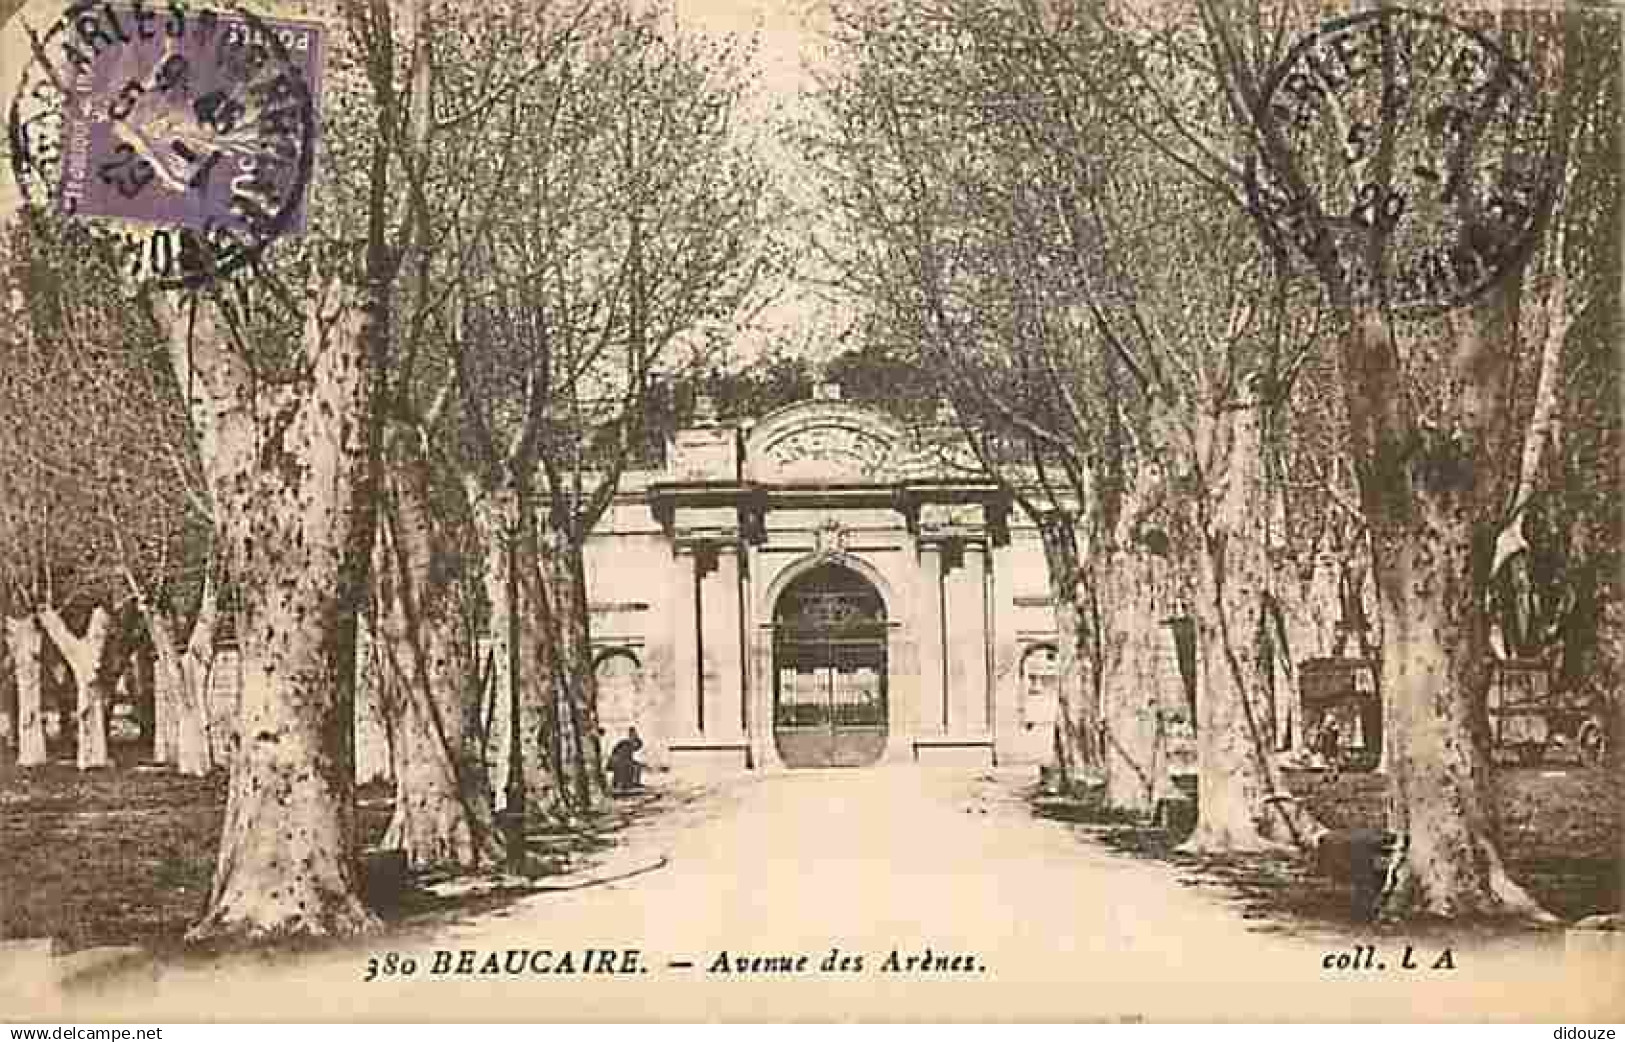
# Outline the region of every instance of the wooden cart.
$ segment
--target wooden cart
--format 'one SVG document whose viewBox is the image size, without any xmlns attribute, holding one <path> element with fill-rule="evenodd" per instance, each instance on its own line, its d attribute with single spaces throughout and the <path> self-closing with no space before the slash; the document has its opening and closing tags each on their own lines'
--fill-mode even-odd
<svg viewBox="0 0 1625 1042">
<path fill-rule="evenodd" d="M 1493 757 L 1499 761 L 1515 761 L 1531 767 L 1554 761 L 1578 762 L 1592 766 L 1602 763 L 1609 754 L 1610 734 L 1607 714 L 1592 696 L 1553 689 L 1550 667 L 1544 661 L 1509 659 L 1495 662 L 1487 703 Z"/>
</svg>

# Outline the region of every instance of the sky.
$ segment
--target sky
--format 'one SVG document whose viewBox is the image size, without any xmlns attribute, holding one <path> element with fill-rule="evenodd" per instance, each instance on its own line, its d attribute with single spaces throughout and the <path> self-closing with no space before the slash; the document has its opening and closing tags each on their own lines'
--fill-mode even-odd
<svg viewBox="0 0 1625 1042">
<path fill-rule="evenodd" d="M 746 34 L 759 29 L 761 49 L 759 55 L 764 91 L 783 97 L 792 97 L 805 81 L 800 59 L 803 48 L 814 42 L 823 4 L 818 0 L 673 0 L 679 20 L 709 32 Z"/>
<path fill-rule="evenodd" d="M 794 107 L 799 94 L 813 85 L 806 61 L 816 53 L 829 5 L 827 0 L 670 0 L 680 24 L 706 33 L 757 35 L 761 111 Z M 753 358 L 776 344 L 823 361 L 840 351 L 836 334 L 846 326 L 845 308 L 828 300 L 827 294 L 793 279 L 781 286 L 775 302 L 752 317 L 751 326 L 734 338 L 735 364 Z M 806 172 L 788 151 L 774 143 L 763 152 L 779 169 L 782 185 L 802 214 L 796 221 L 810 220 L 806 209 L 815 204 L 816 192 L 806 181 Z"/>
</svg>

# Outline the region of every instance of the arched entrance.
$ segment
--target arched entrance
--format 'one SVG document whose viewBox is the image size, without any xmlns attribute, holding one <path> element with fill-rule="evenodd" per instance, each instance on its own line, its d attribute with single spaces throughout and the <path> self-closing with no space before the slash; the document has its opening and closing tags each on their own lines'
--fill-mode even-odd
<svg viewBox="0 0 1625 1042">
<path fill-rule="evenodd" d="M 1057 713 L 1059 672 L 1058 653 L 1055 647 L 1044 643 L 1029 648 L 1021 658 L 1020 673 L 1023 695 L 1021 706 L 1021 721 L 1026 730 L 1042 729 L 1046 735 L 1054 725 Z"/>
<path fill-rule="evenodd" d="M 786 767 L 867 766 L 880 758 L 887 740 L 887 629 L 884 602 L 875 587 L 855 570 L 829 561 L 794 579 L 780 595 L 774 608 L 774 741 Z"/>
</svg>

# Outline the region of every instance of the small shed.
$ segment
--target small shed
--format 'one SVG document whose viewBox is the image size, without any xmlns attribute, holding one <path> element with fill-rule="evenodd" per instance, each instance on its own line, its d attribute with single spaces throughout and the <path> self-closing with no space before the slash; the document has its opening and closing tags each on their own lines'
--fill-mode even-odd
<svg viewBox="0 0 1625 1042">
<path fill-rule="evenodd" d="M 1383 737 L 1378 663 L 1374 659 L 1333 657 L 1304 660 L 1298 667 L 1303 711 L 1303 732 L 1306 748 L 1326 766 L 1350 770 L 1373 770 L 1380 761 Z"/>
</svg>

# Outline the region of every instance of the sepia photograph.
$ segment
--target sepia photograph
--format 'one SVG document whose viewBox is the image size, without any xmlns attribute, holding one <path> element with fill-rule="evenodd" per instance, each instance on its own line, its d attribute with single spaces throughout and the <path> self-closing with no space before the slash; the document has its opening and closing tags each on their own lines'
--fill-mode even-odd
<svg viewBox="0 0 1625 1042">
<path fill-rule="evenodd" d="M 1621 465 L 1621 7 L 1585 2 L 1322 0 L 0 0 L 0 894 L 0 1023 L 928 1022 L 1592 1023 L 1624 1020 L 1625 499 Z"/>
</svg>

